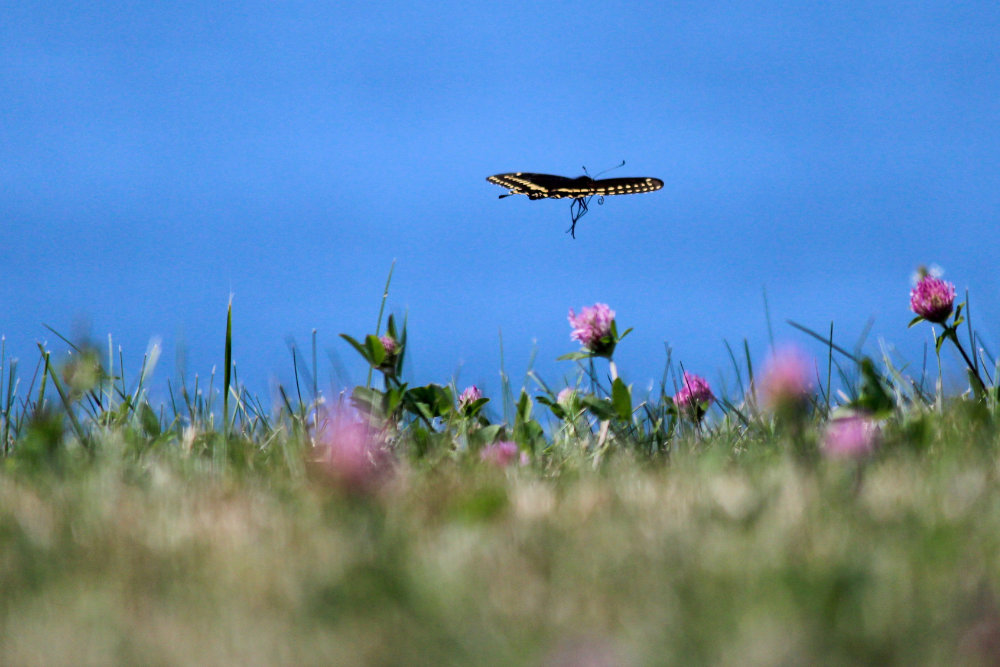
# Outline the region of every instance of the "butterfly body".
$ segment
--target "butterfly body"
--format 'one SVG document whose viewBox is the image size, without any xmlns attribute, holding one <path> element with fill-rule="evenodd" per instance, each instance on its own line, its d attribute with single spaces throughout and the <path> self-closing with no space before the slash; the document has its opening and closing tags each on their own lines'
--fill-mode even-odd
<svg viewBox="0 0 1000 667">
<path fill-rule="evenodd" d="M 586 175 L 574 178 L 548 174 L 525 172 L 516 172 L 493 175 L 486 178 L 489 182 L 506 188 L 508 192 L 498 196 L 501 198 L 522 193 L 532 200 L 547 198 L 556 199 L 569 198 L 573 200 L 571 207 L 572 227 L 568 230 L 575 239 L 575 224 L 587 212 L 589 199 L 595 195 L 599 197 L 598 203 L 603 203 L 604 196 L 642 193 L 656 191 L 663 187 L 663 181 L 657 178 L 645 177 L 635 177 L 600 179 L 594 179 Z"/>
</svg>

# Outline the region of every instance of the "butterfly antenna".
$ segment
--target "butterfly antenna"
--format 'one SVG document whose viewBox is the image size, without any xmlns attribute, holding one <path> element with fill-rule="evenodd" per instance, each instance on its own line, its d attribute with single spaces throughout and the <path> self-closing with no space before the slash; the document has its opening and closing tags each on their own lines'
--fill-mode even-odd
<svg viewBox="0 0 1000 667">
<path fill-rule="evenodd" d="M 613 167 L 604 170 L 598 173 L 594 178 L 596 178 L 596 176 L 600 176 L 604 174 L 614 170 L 620 168 L 625 165 L 625 160 L 622 160 L 620 164 L 618 164 Z M 585 171 L 586 174 L 586 168 Z"/>
</svg>

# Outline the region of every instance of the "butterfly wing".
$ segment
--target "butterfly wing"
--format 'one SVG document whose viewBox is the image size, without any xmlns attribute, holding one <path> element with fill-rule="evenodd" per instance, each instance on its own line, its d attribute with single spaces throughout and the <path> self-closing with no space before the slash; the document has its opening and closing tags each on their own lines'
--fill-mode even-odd
<svg viewBox="0 0 1000 667">
<path fill-rule="evenodd" d="M 641 177 L 618 178 L 595 180 L 585 176 L 572 179 L 548 175 L 547 179 L 559 179 L 545 182 L 547 188 L 544 194 L 540 194 L 531 198 L 547 197 L 552 198 L 571 198 L 576 199 L 594 196 L 618 195 L 649 192 L 657 190 L 663 187 L 663 182 L 657 178 Z"/>
<path fill-rule="evenodd" d="M 603 196 L 639 193 L 655 191 L 663 187 L 663 180 L 645 177 L 616 178 L 595 180 L 585 176 L 570 178 L 555 175 L 523 172 L 496 175 L 487 177 L 487 181 L 508 189 L 510 194 L 523 194 L 532 199 L 547 198 L 580 198 L 595 195 Z"/>
<path fill-rule="evenodd" d="M 601 196 L 629 194 L 651 192 L 661 189 L 664 184 L 661 179 L 646 177 L 630 177 L 626 178 L 620 178 L 602 179 L 593 181 L 591 194 Z"/>
<path fill-rule="evenodd" d="M 555 175 L 524 172 L 499 174 L 487 177 L 488 181 L 509 190 L 509 194 L 523 194 L 532 199 L 552 197 L 557 198 L 572 196 L 584 196 L 580 195 L 561 194 L 579 180 Z"/>
</svg>

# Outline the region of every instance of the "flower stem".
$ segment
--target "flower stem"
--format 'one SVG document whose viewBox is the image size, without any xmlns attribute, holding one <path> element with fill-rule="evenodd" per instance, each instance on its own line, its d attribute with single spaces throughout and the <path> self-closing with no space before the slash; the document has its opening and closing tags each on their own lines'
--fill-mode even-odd
<svg viewBox="0 0 1000 667">
<path fill-rule="evenodd" d="M 969 369 L 972 373 L 981 387 L 985 388 L 986 386 L 974 364 L 962 346 L 954 329 L 948 329 L 946 334 L 952 341 L 958 349 Z"/>
<path fill-rule="evenodd" d="M 596 456 L 594 465 L 596 469 L 606 449 L 610 425 L 610 420 L 603 420 L 600 425 L 597 449 L 598 451 Z M 615 362 L 609 358 L 609 370 L 612 381 L 618 378 L 617 368 Z"/>
</svg>

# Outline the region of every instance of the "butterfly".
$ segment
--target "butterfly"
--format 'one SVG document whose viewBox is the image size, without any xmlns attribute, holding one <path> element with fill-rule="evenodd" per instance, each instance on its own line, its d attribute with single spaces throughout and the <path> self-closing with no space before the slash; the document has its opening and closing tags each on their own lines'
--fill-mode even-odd
<svg viewBox="0 0 1000 667">
<path fill-rule="evenodd" d="M 592 196 L 599 196 L 598 204 L 603 204 L 603 197 L 609 195 L 621 195 L 656 191 L 663 187 L 663 181 L 657 178 L 641 177 L 594 179 L 587 175 L 574 178 L 546 174 L 523 172 L 499 174 L 487 177 L 487 181 L 508 189 L 507 193 L 498 196 L 501 198 L 522 193 L 533 200 L 545 198 L 559 199 L 564 198 L 572 198 L 571 211 L 572 227 L 568 230 L 575 239 L 575 224 L 588 210 L 588 204 Z"/>
</svg>

